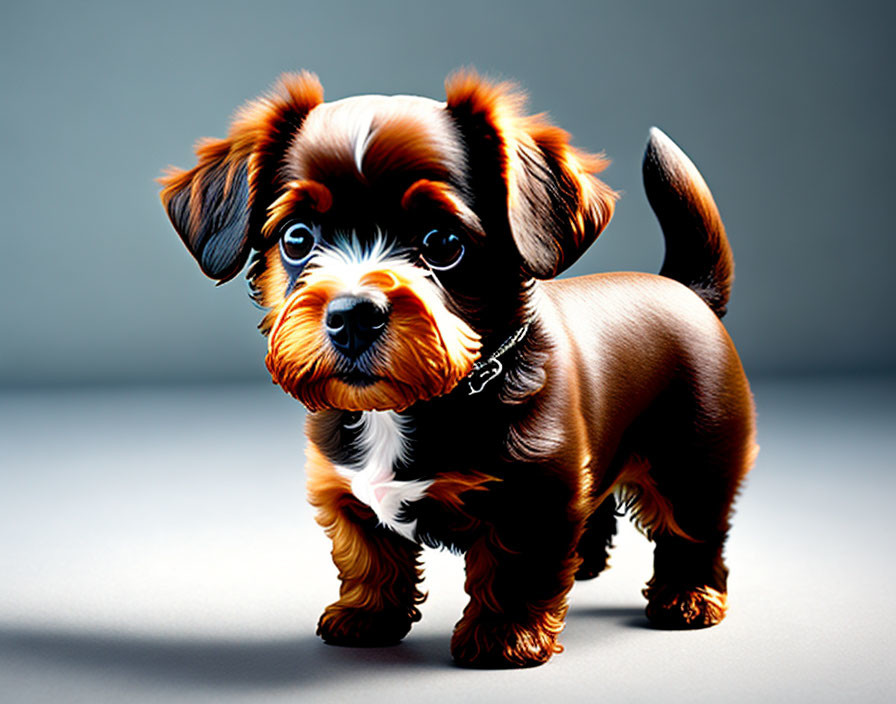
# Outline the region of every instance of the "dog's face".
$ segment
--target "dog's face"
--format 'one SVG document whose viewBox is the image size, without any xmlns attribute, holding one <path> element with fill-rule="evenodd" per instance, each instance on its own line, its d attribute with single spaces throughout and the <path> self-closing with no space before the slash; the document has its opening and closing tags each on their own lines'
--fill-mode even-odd
<svg viewBox="0 0 896 704">
<path fill-rule="evenodd" d="M 573 150 L 566 133 L 541 119 L 519 115 L 521 100 L 505 86 L 490 84 L 468 72 L 448 80 L 446 103 L 409 96 L 362 96 L 324 104 L 319 83 L 312 75 L 284 76 L 270 95 L 248 105 L 238 115 L 227 139 L 201 143 L 197 148 L 199 164 L 190 171 L 169 173 L 162 196 L 173 224 L 206 274 L 223 282 L 236 275 L 254 250 L 248 274 L 255 301 L 269 310 L 260 327 L 269 337 L 267 365 L 275 382 L 311 409 L 401 410 L 416 402 L 449 393 L 471 370 L 483 347 L 523 319 L 527 284 L 533 278 L 551 278 L 568 266 L 591 244 L 612 214 L 614 193 L 590 174 L 603 167 L 602 159 Z"/>
</svg>

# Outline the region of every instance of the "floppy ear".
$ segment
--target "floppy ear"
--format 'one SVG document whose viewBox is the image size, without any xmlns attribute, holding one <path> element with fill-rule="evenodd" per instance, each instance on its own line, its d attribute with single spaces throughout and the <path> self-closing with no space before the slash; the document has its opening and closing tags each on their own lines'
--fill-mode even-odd
<svg viewBox="0 0 896 704">
<path fill-rule="evenodd" d="M 543 115 L 522 116 L 524 97 L 512 85 L 491 83 L 466 70 L 451 76 L 446 83 L 447 105 L 467 145 L 469 168 L 473 182 L 474 198 L 481 199 L 480 188 L 496 193 L 504 199 L 507 224 L 526 273 L 538 279 L 553 278 L 574 263 L 594 241 L 612 216 L 617 193 L 591 175 L 604 169 L 608 162 L 599 155 L 588 154 L 571 147 L 569 134 L 548 122 Z"/>
<path fill-rule="evenodd" d="M 170 172 L 162 181 L 165 186 L 161 198 L 175 229 L 206 275 L 222 282 L 230 279 L 242 268 L 248 255 L 249 191 L 247 174 L 249 154 L 235 154 L 230 139 L 201 142 L 196 148 L 199 164 L 187 172 Z"/>
<path fill-rule="evenodd" d="M 284 74 L 268 95 L 248 104 L 237 113 L 227 138 L 201 141 L 195 146 L 199 164 L 189 170 L 170 169 L 159 181 L 163 184 L 161 199 L 175 229 L 206 275 L 222 283 L 232 278 L 242 269 L 253 246 L 260 244 L 260 232 L 267 206 L 274 200 L 280 187 L 279 166 L 291 138 L 299 128 L 308 112 L 323 100 L 323 90 L 316 76 L 305 72 L 299 74 Z"/>
</svg>

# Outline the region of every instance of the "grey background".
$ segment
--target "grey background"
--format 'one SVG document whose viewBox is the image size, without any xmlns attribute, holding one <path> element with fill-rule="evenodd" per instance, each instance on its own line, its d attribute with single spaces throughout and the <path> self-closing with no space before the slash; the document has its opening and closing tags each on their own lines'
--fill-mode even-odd
<svg viewBox="0 0 896 704">
<path fill-rule="evenodd" d="M 0 702 L 118 702 L 541 701 L 796 702 L 896 702 L 892 660 L 896 610 L 885 589 L 894 579 L 892 514 L 896 452 L 896 322 L 890 308 L 894 241 L 888 209 L 892 200 L 894 11 L 892 3 L 750 2 L 161 2 L 6 2 L 0 5 L 0 619 Z M 708 179 L 725 219 L 737 259 L 737 281 L 727 323 L 754 384 L 762 450 L 739 501 L 729 544 L 731 610 L 723 625 L 689 634 L 648 630 L 640 590 L 651 571 L 650 545 L 622 520 L 610 572 L 573 590 L 562 653 L 544 667 L 522 672 L 470 672 L 450 666 L 448 639 L 465 603 L 461 558 L 427 550 L 424 617 L 400 647 L 368 650 L 329 648 L 313 635 L 317 617 L 338 591 L 328 543 L 303 498 L 303 408 L 266 381 L 257 312 L 239 280 L 217 289 L 202 276 L 163 215 L 154 179 L 167 164 L 192 166 L 195 138 L 224 135 L 236 106 L 264 91 L 281 71 L 307 68 L 320 74 L 329 99 L 367 92 L 416 93 L 441 98 L 444 75 L 463 65 L 522 83 L 535 111 L 547 110 L 586 150 L 605 150 L 614 160 L 604 178 L 624 194 L 613 223 L 571 274 L 617 269 L 659 270 L 663 243 L 640 186 L 640 161 L 648 126 L 658 124 L 687 150 Z"/>
<path fill-rule="evenodd" d="M 548 111 L 586 150 L 604 150 L 614 160 L 604 179 L 625 194 L 607 231 L 571 273 L 623 269 L 657 271 L 662 259 L 661 236 L 641 190 L 639 166 L 647 128 L 657 123 L 686 149 L 712 187 L 732 239 L 737 265 L 737 281 L 727 323 L 751 375 L 893 370 L 896 324 L 891 309 L 891 264 L 896 247 L 889 209 L 894 182 L 891 130 L 894 121 L 892 3 L 756 2 L 403 2 L 5 2 L 0 23 L 0 131 L 4 168 L 0 169 L 0 307 L 0 386 L 263 379 L 263 340 L 252 331 L 260 315 L 247 300 L 241 279 L 217 290 L 199 272 L 165 219 L 153 179 L 169 164 L 192 166 L 192 144 L 199 136 L 223 136 L 235 108 L 267 89 L 281 71 L 306 68 L 319 73 L 329 100 L 364 92 L 424 94 L 441 99 L 447 73 L 467 64 L 496 77 L 516 79 L 527 89 L 533 111 Z"/>
</svg>

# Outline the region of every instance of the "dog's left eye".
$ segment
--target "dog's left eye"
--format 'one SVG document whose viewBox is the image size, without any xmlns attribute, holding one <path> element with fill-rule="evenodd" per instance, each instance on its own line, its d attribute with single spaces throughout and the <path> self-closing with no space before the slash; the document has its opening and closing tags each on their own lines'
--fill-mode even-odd
<svg viewBox="0 0 896 704">
<path fill-rule="evenodd" d="M 433 270 L 449 270 L 458 264 L 464 255 L 465 248 L 459 236 L 453 233 L 436 230 L 432 230 L 423 237 L 421 251 L 423 257 Z"/>
<path fill-rule="evenodd" d="M 281 238 L 280 243 L 281 254 L 286 262 L 293 265 L 303 265 L 310 254 L 316 242 L 315 234 L 309 226 L 303 223 L 296 223 L 288 227 Z"/>
</svg>

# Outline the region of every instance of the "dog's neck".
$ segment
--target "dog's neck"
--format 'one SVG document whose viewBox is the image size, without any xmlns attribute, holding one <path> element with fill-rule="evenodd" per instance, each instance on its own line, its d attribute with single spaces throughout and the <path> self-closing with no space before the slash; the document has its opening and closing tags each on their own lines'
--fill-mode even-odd
<svg viewBox="0 0 896 704">
<path fill-rule="evenodd" d="M 436 473 L 461 461 L 456 452 L 463 454 L 499 436 L 490 425 L 501 422 L 502 408 L 525 403 L 539 392 L 546 382 L 544 366 L 548 353 L 548 343 L 536 317 L 537 287 L 534 283 L 522 287 L 519 298 L 524 301 L 483 336 L 483 354 L 475 369 L 448 395 L 417 403 L 400 413 L 392 411 L 341 412 L 342 447 L 352 449 L 337 462 L 337 470 L 351 480 L 352 494 L 373 509 L 381 524 L 412 540 L 416 540 L 416 522 L 412 505 L 424 497 Z M 435 455 L 430 454 L 431 448 L 439 448 Z"/>
</svg>

